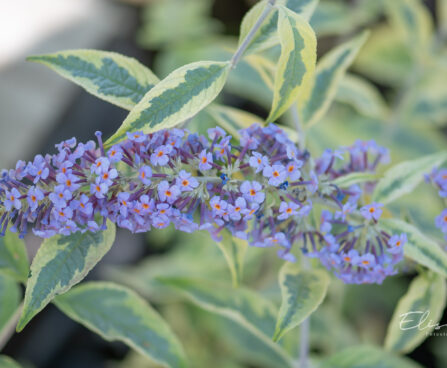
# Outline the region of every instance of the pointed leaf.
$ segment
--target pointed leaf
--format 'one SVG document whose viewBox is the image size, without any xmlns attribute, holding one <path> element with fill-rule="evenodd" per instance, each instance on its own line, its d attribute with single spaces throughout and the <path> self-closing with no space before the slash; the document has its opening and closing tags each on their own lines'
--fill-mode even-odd
<svg viewBox="0 0 447 368">
<path fill-rule="evenodd" d="M 412 192 L 420 183 L 423 179 L 425 173 L 429 173 L 433 167 L 441 166 L 447 159 L 447 151 L 442 152 L 416 159 L 417 160 L 406 161 L 392 167 L 386 172 L 383 177 L 378 183 L 373 194 L 373 200 L 380 203 L 387 204 L 404 195 Z"/>
<path fill-rule="evenodd" d="M 52 54 L 32 56 L 27 58 L 27 60 L 40 63 L 49 67 L 62 76 L 68 79 L 82 87 L 88 92 L 106 101 L 130 111 L 159 80 L 150 70 L 136 60 L 116 53 L 97 50 L 68 50 Z"/>
<path fill-rule="evenodd" d="M 337 91 L 339 83 L 343 77 L 347 69 L 352 63 L 360 48 L 366 40 L 368 33 L 364 31 L 362 34 L 349 41 L 338 46 L 323 57 L 317 64 L 314 82 L 310 96 L 307 100 L 300 100 L 298 104 L 302 113 L 302 118 L 307 125 L 310 126 L 316 123 L 322 118 L 329 108 Z"/>
<path fill-rule="evenodd" d="M 376 174 L 357 172 L 355 172 L 350 174 L 341 176 L 331 182 L 331 183 L 343 188 L 348 188 L 353 185 L 368 182 L 375 181 L 377 180 L 377 176 Z"/>
<path fill-rule="evenodd" d="M 442 250 L 438 244 L 423 234 L 414 226 L 398 219 L 383 219 L 380 223 L 390 232 L 395 234 L 402 233 L 406 233 L 408 238 L 408 242 L 404 247 L 404 255 L 418 263 L 423 265 L 447 278 L 447 253 L 443 250 Z"/>
<path fill-rule="evenodd" d="M 247 242 L 238 238 L 233 237 L 228 231 L 225 231 L 222 233 L 223 237 L 222 241 L 217 243 L 225 258 L 230 269 L 232 277 L 233 285 L 238 286 L 242 280 L 245 254 L 248 246 Z"/>
<path fill-rule="evenodd" d="M 270 336 L 272 336 L 274 331 L 275 325 L 276 308 L 267 300 L 263 298 L 257 293 L 248 289 L 240 288 L 232 288 L 226 285 L 198 279 L 169 277 L 161 277 L 157 279 L 166 286 L 170 286 L 178 290 L 182 293 L 193 303 L 206 310 L 226 317 L 236 322 L 248 330 L 274 349 L 279 355 L 283 356 L 283 360 L 287 363 L 288 359 L 280 347 L 272 342 Z"/>
<path fill-rule="evenodd" d="M 88 231 L 84 233 L 78 232 L 68 236 L 57 235 L 44 241 L 38 251 L 31 265 L 31 274 L 27 284 L 22 314 L 17 326 L 17 331 L 21 331 L 30 320 L 39 312 L 57 295 L 67 292 L 71 287 L 80 282 L 111 248 L 115 238 L 115 225 L 108 222 L 106 231 L 92 233 Z"/>
<path fill-rule="evenodd" d="M 385 342 L 385 348 L 389 350 L 393 350 L 400 353 L 408 353 L 421 344 L 434 329 L 436 324 L 440 322 L 446 301 L 446 293 L 447 289 L 445 278 L 435 273 L 430 275 L 421 275 L 414 279 L 411 283 L 408 291 L 400 300 L 395 310 L 392 318 L 389 324 Z M 423 321 L 421 325 L 418 324 Z"/>
<path fill-rule="evenodd" d="M 24 241 L 17 236 L 17 234 L 8 231 L 4 237 L 0 237 L 0 273 L 11 276 L 18 281 L 24 282 L 27 280 L 29 269 L 29 263 L 26 249 Z"/>
<path fill-rule="evenodd" d="M 14 314 L 16 311 L 19 305 L 21 297 L 21 292 L 17 282 L 8 276 L 0 274 L 0 331 L 2 330 Z"/>
<path fill-rule="evenodd" d="M 58 308 L 72 319 L 80 323 L 109 341 L 121 341 L 155 362 L 170 368 L 177 368 L 186 367 L 184 352 L 178 340 L 161 316 L 140 296 L 128 288 L 108 282 L 87 282 L 54 299 L 54 302 Z"/>
<path fill-rule="evenodd" d="M 277 68 L 274 89 L 274 94 L 271 112 L 267 120 L 274 121 L 280 116 L 294 103 L 300 98 L 307 99 L 314 76 L 316 59 L 316 37 L 310 25 L 300 16 L 284 7 L 279 7 L 278 32 L 281 45 L 281 53 Z"/>
<path fill-rule="evenodd" d="M 119 129 L 107 142 L 109 146 L 119 142 L 126 138 L 126 132 L 142 131 L 148 133 L 173 127 L 192 117 L 215 99 L 224 86 L 229 70 L 229 62 L 202 61 L 183 66 L 170 74 L 147 93 L 129 114 Z"/>
<path fill-rule="evenodd" d="M 355 76 L 351 74 L 347 74 L 340 82 L 335 98 L 335 100 L 352 106 L 359 113 L 371 117 L 385 120 L 389 114 L 389 110 L 382 96 L 376 87 L 365 79 Z"/>
<path fill-rule="evenodd" d="M 360 345 L 358 346 L 351 347 L 337 353 L 327 359 L 323 360 L 319 366 L 321 368 L 399 368 L 421 368 L 423 367 L 409 359 L 392 354 L 383 350 L 378 347 L 365 345 Z"/>
<path fill-rule="evenodd" d="M 316 310 L 323 300 L 326 294 L 330 279 L 324 271 L 318 270 L 303 270 L 297 264 L 291 263 L 285 263 L 280 272 L 279 277 L 279 283 L 281 288 L 282 298 L 282 302 L 277 321 L 273 340 L 277 341 L 287 332 L 297 326 L 313 312 Z"/>
</svg>

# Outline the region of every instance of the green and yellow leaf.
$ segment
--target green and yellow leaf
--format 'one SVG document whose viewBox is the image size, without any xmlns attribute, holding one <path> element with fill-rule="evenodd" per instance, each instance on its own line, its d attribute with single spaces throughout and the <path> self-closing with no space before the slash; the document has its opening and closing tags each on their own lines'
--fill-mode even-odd
<svg viewBox="0 0 447 368">
<path fill-rule="evenodd" d="M 360 345 L 348 348 L 335 354 L 327 359 L 323 360 L 319 366 L 321 368 L 391 368 L 421 368 L 423 367 L 409 359 L 395 355 L 389 352 L 385 351 L 378 347 L 366 345 Z"/>
<path fill-rule="evenodd" d="M 316 310 L 325 297 L 330 280 L 327 274 L 321 270 L 304 270 L 296 264 L 292 263 L 285 263 L 280 272 L 279 276 L 279 280 L 282 296 L 282 303 L 280 308 L 275 330 L 273 337 L 273 341 L 277 341 L 286 333 L 300 324 Z"/>
<path fill-rule="evenodd" d="M 332 181 L 331 183 L 336 185 L 339 187 L 344 188 L 348 188 L 353 185 L 377 180 L 377 175 L 375 174 L 369 173 L 356 172 L 346 175 L 344 175 Z"/>
<path fill-rule="evenodd" d="M 135 59 L 111 52 L 96 50 L 68 50 L 51 54 L 32 56 L 27 58 L 27 60 L 40 63 L 47 66 L 62 76 L 77 84 L 83 88 L 88 92 L 104 100 L 128 110 L 131 110 L 159 80 L 150 70 Z"/>
<path fill-rule="evenodd" d="M 341 81 L 338 87 L 335 99 L 336 101 L 344 103 L 354 108 L 359 113 L 374 118 L 385 120 L 389 114 L 389 109 L 384 99 L 376 87 L 365 79 L 348 73 Z"/>
<path fill-rule="evenodd" d="M 115 225 L 108 221 L 107 230 L 95 233 L 87 232 L 83 233 L 78 232 L 68 236 L 57 235 L 44 241 L 33 260 L 25 294 L 23 311 L 17 326 L 17 331 L 21 331 L 31 319 L 47 305 L 57 295 L 67 292 L 71 287 L 80 282 L 111 248 L 115 238 Z"/>
<path fill-rule="evenodd" d="M 105 144 L 109 146 L 124 140 L 127 132 L 143 131 L 145 133 L 149 133 L 164 129 L 171 128 L 194 116 L 215 99 L 222 89 L 226 81 L 230 67 L 228 62 L 201 61 L 186 65 L 174 71 L 150 90 L 128 115 L 119 129 Z"/>
<path fill-rule="evenodd" d="M 2 274 L 0 274 L 0 336 L 2 330 L 8 323 L 16 311 L 19 305 L 21 297 L 21 292 L 19 287 L 16 281 L 10 277 Z"/>
<path fill-rule="evenodd" d="M 232 278 L 233 286 L 237 287 L 242 280 L 245 255 L 247 250 L 248 245 L 247 241 L 242 240 L 238 238 L 232 236 L 230 232 L 224 231 L 222 234 L 223 237 L 221 241 L 217 243 L 219 248 L 222 252 L 226 260 L 231 273 Z"/>
<path fill-rule="evenodd" d="M 386 171 L 383 177 L 378 183 L 373 194 L 373 200 L 380 203 L 387 204 L 404 195 L 412 192 L 420 183 L 424 178 L 424 174 L 428 173 L 435 167 L 442 165 L 447 159 L 447 152 L 442 152 L 419 158 L 415 160 L 406 161 L 392 167 Z"/>
<path fill-rule="evenodd" d="M 439 323 L 446 303 L 446 295 L 447 287 L 445 277 L 435 274 L 428 275 L 421 275 L 414 279 L 411 283 L 408 291 L 400 300 L 393 314 L 393 316 L 389 325 L 385 341 L 385 349 L 394 351 L 405 354 L 410 352 L 415 348 L 420 345 L 435 328 L 435 324 Z"/>
<path fill-rule="evenodd" d="M 263 119 L 257 116 L 242 110 L 235 108 L 217 104 L 211 104 L 206 110 L 212 117 L 216 122 L 219 125 L 230 134 L 234 137 L 237 138 L 239 135 L 238 131 L 241 129 L 245 129 L 255 123 L 262 125 L 263 123 Z"/>
<path fill-rule="evenodd" d="M 74 288 L 65 294 L 55 298 L 54 302 L 58 308 L 72 319 L 98 334 L 108 341 L 121 341 L 153 361 L 160 364 L 164 367 L 175 368 L 182 368 L 187 366 L 182 346 L 162 317 L 140 296 L 128 288 L 108 282 L 88 282 Z"/>
<path fill-rule="evenodd" d="M 394 234 L 405 233 L 408 239 L 408 243 L 404 247 L 404 252 L 405 256 L 420 264 L 424 265 L 433 271 L 447 278 L 447 254 L 437 243 L 426 236 L 414 226 L 400 219 L 383 219 L 381 222 L 385 229 Z"/>
<path fill-rule="evenodd" d="M 26 249 L 24 241 L 19 238 L 17 234 L 7 231 L 4 237 L 0 237 L 0 274 L 4 274 L 12 277 L 18 281 L 26 282 L 29 270 L 29 263 Z"/>
<path fill-rule="evenodd" d="M 276 72 L 274 88 L 274 94 L 272 106 L 268 121 L 274 121 L 286 111 L 294 103 L 299 99 L 307 99 L 309 95 L 314 76 L 316 59 L 316 37 L 311 27 L 303 17 L 284 7 L 279 7 L 278 32 L 281 45 L 281 53 Z"/>
<path fill-rule="evenodd" d="M 309 98 L 305 100 L 301 99 L 298 102 L 299 109 L 303 120 L 308 127 L 312 126 L 320 120 L 325 114 L 329 108 L 336 94 L 340 82 L 344 76 L 347 69 L 352 63 L 359 50 L 366 40 L 369 32 L 364 32 L 351 40 L 338 46 L 323 57 L 317 64 L 312 90 Z"/>
</svg>

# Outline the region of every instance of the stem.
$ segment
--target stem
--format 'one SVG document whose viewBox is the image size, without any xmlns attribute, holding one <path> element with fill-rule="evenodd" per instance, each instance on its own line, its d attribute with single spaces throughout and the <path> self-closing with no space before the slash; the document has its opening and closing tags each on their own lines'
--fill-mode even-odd
<svg viewBox="0 0 447 368">
<path fill-rule="evenodd" d="M 298 367 L 301 368 L 307 368 L 308 364 L 309 342 L 310 320 L 309 316 L 301 323 L 300 330 L 300 346 L 299 363 Z"/>
<path fill-rule="evenodd" d="M 0 335 L 0 352 L 8 342 L 13 335 L 14 334 L 16 325 L 20 317 L 22 310 L 23 306 L 23 302 L 18 306 L 17 310 L 5 326 Z"/>
<path fill-rule="evenodd" d="M 273 7 L 277 0 L 269 0 L 263 12 L 254 25 L 248 34 L 240 45 L 230 61 L 231 68 L 234 68 L 237 64 L 245 51 L 251 42 L 261 25 L 273 9 Z"/>
<path fill-rule="evenodd" d="M 295 102 L 291 107 L 291 112 L 293 120 L 298 136 L 298 143 L 301 150 L 305 150 L 305 133 L 303 129 L 301 124 L 297 106 Z"/>
</svg>

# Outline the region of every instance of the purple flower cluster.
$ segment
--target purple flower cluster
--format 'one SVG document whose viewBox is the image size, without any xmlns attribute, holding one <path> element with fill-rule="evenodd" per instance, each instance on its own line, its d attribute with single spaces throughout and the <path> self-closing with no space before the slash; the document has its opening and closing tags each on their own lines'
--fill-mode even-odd
<svg viewBox="0 0 447 368">
<path fill-rule="evenodd" d="M 223 230 L 258 247 L 276 247 L 280 258 L 293 261 L 292 244 L 303 241 L 303 251 L 309 255 L 318 256 L 327 267 L 335 268 L 336 274 L 346 282 L 379 282 L 387 275 L 394 273 L 393 265 L 401 259 L 405 235 L 392 236 L 380 230 L 377 221 L 382 212 L 380 204 L 359 205 L 363 191 L 357 186 L 342 190 L 332 183 L 334 178 L 356 171 L 372 171 L 388 154 L 373 142 L 358 142 L 353 146 L 337 151 L 327 151 L 314 164 L 308 152 L 299 150 L 281 129 L 272 124 L 264 128 L 256 124 L 240 132 L 239 143 L 219 128 L 209 129 L 207 137 L 178 129 L 166 130 L 147 135 L 140 132 L 128 133 L 128 139 L 105 151 L 100 133 L 96 133 L 99 145 L 92 141 L 77 144 L 74 138 L 56 145 L 58 151 L 55 155 L 38 156 L 31 162 L 18 161 L 15 170 L 4 171 L 0 183 L 0 235 L 4 235 L 7 228 L 24 236 L 29 222 L 35 234 L 41 237 L 105 229 L 107 219 L 133 232 L 146 232 L 153 228 L 164 228 L 171 224 L 178 230 L 188 232 L 207 229 L 215 240 L 221 240 Z M 322 223 L 315 228 L 306 220 L 311 213 L 321 213 Z M 340 168 L 338 162 L 348 152 L 351 162 Z M 321 207 L 336 208 L 334 213 Z"/>
<path fill-rule="evenodd" d="M 444 199 L 444 202 L 447 203 L 447 168 L 443 168 L 439 169 L 435 167 L 430 174 L 426 175 L 426 181 L 433 184 L 437 188 L 439 196 Z M 437 228 L 439 228 L 444 235 L 445 240 L 447 240 L 447 207 L 435 218 L 435 224 Z"/>
</svg>

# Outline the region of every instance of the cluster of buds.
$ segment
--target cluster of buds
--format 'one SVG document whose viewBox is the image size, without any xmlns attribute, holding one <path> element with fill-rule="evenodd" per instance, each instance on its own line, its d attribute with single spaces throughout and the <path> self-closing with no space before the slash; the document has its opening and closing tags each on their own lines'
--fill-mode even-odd
<svg viewBox="0 0 447 368">
<path fill-rule="evenodd" d="M 77 144 L 74 138 L 57 145 L 58 152 L 54 155 L 36 156 L 33 162 L 18 161 L 15 170 L 3 171 L 0 183 L 0 235 L 4 235 L 7 228 L 24 236 L 30 223 L 34 233 L 41 237 L 105 229 L 108 218 L 118 226 L 134 232 L 144 232 L 173 225 L 178 230 L 188 232 L 207 230 L 217 242 L 221 240 L 223 230 L 258 247 L 276 247 L 280 257 L 289 261 L 295 261 L 291 246 L 301 242 L 303 252 L 310 256 L 318 256 L 326 267 L 335 270 L 336 275 L 349 283 L 381 282 L 384 277 L 395 272 L 394 265 L 401 260 L 405 235 L 390 235 L 381 230 L 377 222 L 381 213 L 380 204 L 361 205 L 363 191 L 370 191 L 371 183 L 343 189 L 333 183 L 334 179 L 355 172 L 374 171 L 379 163 L 387 160 L 387 151 L 372 142 L 357 142 L 353 146 L 334 151 L 325 151 L 321 157 L 314 161 L 308 152 L 300 150 L 278 126 L 271 124 L 265 128 L 256 124 L 239 132 L 240 138 L 238 142 L 219 128 L 209 129 L 207 137 L 179 129 L 166 130 L 147 135 L 140 132 L 128 133 L 127 139 L 105 151 L 100 132 L 96 133 L 98 144 L 92 141 Z M 310 220 L 316 214 L 322 218 L 319 225 Z"/>
<path fill-rule="evenodd" d="M 426 175 L 426 181 L 433 184 L 438 191 L 439 196 L 444 199 L 444 203 L 447 204 L 447 169 L 445 168 L 437 169 L 439 168 L 434 168 L 430 174 Z M 436 217 L 435 222 L 436 227 L 439 228 L 444 235 L 445 240 L 447 240 L 447 208 L 446 208 Z"/>
</svg>

